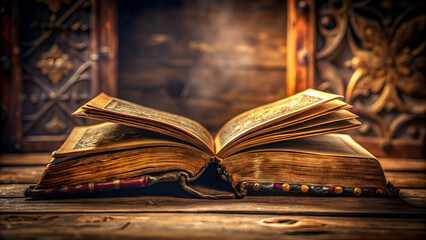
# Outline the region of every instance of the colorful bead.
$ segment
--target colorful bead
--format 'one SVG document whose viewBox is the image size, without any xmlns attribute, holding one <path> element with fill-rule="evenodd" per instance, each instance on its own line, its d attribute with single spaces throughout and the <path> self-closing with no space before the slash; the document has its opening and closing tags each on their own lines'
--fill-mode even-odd
<svg viewBox="0 0 426 240">
<path fill-rule="evenodd" d="M 120 180 L 118 179 L 114 179 L 116 180 L 113 180 L 114 187 L 115 189 L 119 189 L 120 187 Z"/>
<path fill-rule="evenodd" d="M 286 192 L 290 191 L 290 187 L 291 188 L 289 184 L 288 183 L 284 183 L 282 186 L 282 190 L 285 192 Z"/>
<path fill-rule="evenodd" d="M 88 183 L 88 187 L 90 192 L 93 192 L 94 190 L 94 183 L 92 182 L 90 183 Z"/>
<path fill-rule="evenodd" d="M 306 193 L 309 189 L 310 188 L 306 185 L 302 185 L 300 188 L 301 192 Z"/>
<path fill-rule="evenodd" d="M 355 188 L 353 191 L 354 195 L 359 196 L 361 195 L 362 191 L 360 188 Z"/>
<path fill-rule="evenodd" d="M 336 194 L 342 194 L 343 190 L 343 188 L 338 186 L 339 187 L 335 187 L 334 192 Z"/>
<path fill-rule="evenodd" d="M 256 191 L 260 190 L 260 184 L 258 183 L 254 183 L 252 187 L 252 189 Z"/>
<path fill-rule="evenodd" d="M 281 189 L 281 185 L 279 183 L 275 183 L 273 186 L 274 191 L 275 190 L 277 190 Z"/>
</svg>

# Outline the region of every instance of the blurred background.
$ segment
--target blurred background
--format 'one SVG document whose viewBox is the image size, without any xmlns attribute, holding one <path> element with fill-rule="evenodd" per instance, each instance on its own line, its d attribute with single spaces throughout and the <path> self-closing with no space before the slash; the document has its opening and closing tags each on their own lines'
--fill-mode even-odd
<svg viewBox="0 0 426 240">
<path fill-rule="evenodd" d="M 0 0 L 1 38 L 1 152 L 25 152 L 52 151 L 59 147 L 74 126 L 92 123 L 69 116 L 73 111 L 100 92 L 147 106 L 183 115 L 199 122 L 214 133 L 230 118 L 248 109 L 277 100 L 308 88 L 313 88 L 343 95 L 363 123 L 361 128 L 349 133 L 360 143 L 377 156 L 411 157 L 421 158 L 425 156 L 426 114 L 425 46 L 426 5 L 420 1 L 355 1 L 272 0 L 254 1 L 148 0 L 144 1 L 128 0 Z"/>
</svg>

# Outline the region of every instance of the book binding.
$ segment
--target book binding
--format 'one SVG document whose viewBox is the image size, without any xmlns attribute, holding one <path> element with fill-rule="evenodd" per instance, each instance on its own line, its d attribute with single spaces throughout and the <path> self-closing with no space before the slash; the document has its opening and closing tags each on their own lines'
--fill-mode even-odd
<svg viewBox="0 0 426 240">
<path fill-rule="evenodd" d="M 323 186 L 300 184 L 261 182 L 249 181 L 240 183 L 235 189 L 235 193 L 221 194 L 205 194 L 189 186 L 187 182 L 193 180 L 184 172 L 172 172 L 157 176 L 151 176 L 147 175 L 124 179 L 119 179 L 95 183 L 80 184 L 71 186 L 65 186 L 60 188 L 44 189 L 35 189 L 33 185 L 25 191 L 25 196 L 36 198 L 44 198 L 64 196 L 72 196 L 76 194 L 89 193 L 132 188 L 140 188 L 152 185 L 159 182 L 174 181 L 178 181 L 183 190 L 201 198 L 218 199 L 243 198 L 250 191 L 255 192 L 259 192 L 263 191 L 280 193 L 284 194 L 288 193 L 326 195 L 356 196 L 385 197 L 396 197 L 399 193 L 399 189 L 393 186 L 390 182 L 383 188 L 344 187 L 340 186 Z"/>
</svg>

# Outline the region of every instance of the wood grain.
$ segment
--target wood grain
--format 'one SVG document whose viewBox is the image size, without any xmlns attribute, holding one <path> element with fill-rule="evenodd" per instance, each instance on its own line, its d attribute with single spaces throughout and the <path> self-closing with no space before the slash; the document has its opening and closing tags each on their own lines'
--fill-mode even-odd
<svg viewBox="0 0 426 240">
<path fill-rule="evenodd" d="M 29 184 L 0 184 L 0 198 L 23 198 L 25 190 L 29 187 Z"/>
<path fill-rule="evenodd" d="M 193 1 L 181 1 L 180 6 L 170 7 L 174 4 L 164 4 L 161 15 L 155 14 L 159 6 L 155 2 L 145 7 L 132 5 L 132 1 L 118 1 L 118 7 L 127 11 L 120 16 L 127 24 L 122 24 L 118 30 L 120 36 L 118 60 L 118 97 L 150 107 L 182 115 L 199 122 L 209 130 L 215 132 L 228 120 L 244 111 L 285 97 L 286 59 L 286 1 L 268 1 L 260 4 L 256 1 L 199 2 Z M 152 21 L 147 19 L 157 19 Z"/>
<path fill-rule="evenodd" d="M 315 217 L 283 216 L 247 214 L 216 214 L 194 213 L 172 214 L 167 213 L 145 214 L 102 213 L 104 214 L 49 214 L 13 215 L 5 214 L 0 216 L 0 220 L 2 228 L 2 236 L 6 238 L 16 236 L 24 238 L 41 239 L 48 237 L 55 237 L 55 239 L 67 239 L 71 238 L 78 239 L 90 238 L 113 239 L 120 237 L 128 239 L 138 238 L 187 239 L 278 239 L 291 237 L 297 239 L 313 238 L 318 239 L 351 239 L 361 234 L 367 239 L 376 239 L 386 232 L 386 239 L 398 239 L 402 237 L 409 239 L 422 237 L 425 233 L 425 223 L 418 219 L 407 219 L 402 222 L 398 220 L 381 218 L 373 219 L 345 218 Z M 49 226 L 49 228 L 44 228 L 40 226 Z"/>
<path fill-rule="evenodd" d="M 400 188 L 426 188 L 426 173 L 424 172 L 385 172 L 386 179 L 391 182 L 394 186 L 396 186 Z"/>
<path fill-rule="evenodd" d="M 402 189 L 400 193 L 400 197 L 406 201 L 413 206 L 419 207 L 425 209 L 426 207 L 426 189 Z"/>
<path fill-rule="evenodd" d="M 45 168 L 45 166 L 1 166 L 0 169 L 0 183 L 32 183 L 32 184 L 36 183 L 40 179 L 41 175 Z"/>
<path fill-rule="evenodd" d="M 406 201 L 409 205 L 422 208 L 426 208 L 426 189 L 401 189 L 400 194 L 400 198 L 404 201 Z M 29 184 L 0 184 L 0 198 L 25 198 L 24 193 L 27 188 L 28 188 Z M 176 198 L 175 201 L 179 201 L 179 198 Z M 361 198 L 360 201 L 364 198 Z M 342 198 L 345 199 L 347 198 Z"/>
<path fill-rule="evenodd" d="M 379 160 L 384 171 L 426 171 L 426 159 L 406 158 L 388 158 L 381 157 Z"/>
<path fill-rule="evenodd" d="M 45 166 L 51 159 L 51 153 L 33 153 L 29 154 L 0 154 L 0 165 L 10 165 L 14 166 L 23 165 L 41 165 Z"/>
<path fill-rule="evenodd" d="M 175 196 L 165 196 L 171 194 L 168 190 L 158 191 L 153 195 L 146 196 L 116 197 L 106 194 L 96 198 L 33 200 L 24 197 L 23 193 L 28 186 L 35 183 L 44 169 L 43 164 L 38 160 L 41 154 L 0 156 L 0 224 L 0 239 L 43 239 L 47 238 L 64 239 L 115 239 L 119 238 L 132 239 L 140 238 L 183 239 L 193 238 L 204 239 L 284 239 L 290 238 L 304 239 L 424 239 L 426 235 L 426 225 L 424 221 L 426 213 L 426 192 L 421 161 L 409 159 L 386 159 L 383 165 L 387 176 L 397 187 L 410 186 L 401 189 L 400 198 L 321 197 L 303 196 L 248 196 L 244 199 L 226 200 L 210 200 L 193 198 L 189 195 Z M 25 160 L 15 162 L 14 157 Z"/>
<path fill-rule="evenodd" d="M 226 200 L 221 201 L 213 200 L 186 198 L 181 198 L 162 196 L 143 196 L 139 197 L 115 198 L 58 199 L 44 200 L 34 200 L 22 198 L 8 198 L 0 199 L 0 212 L 5 213 L 99 213 L 106 212 L 147 213 L 161 212 L 176 213 L 228 213 L 233 214 L 240 213 L 251 214 L 255 213 L 260 214 L 300 215 L 313 216 L 356 216 L 419 217 L 424 217 L 425 213 L 425 209 L 420 209 L 412 206 L 402 199 L 397 198 L 393 199 L 385 198 L 365 198 L 313 197 L 307 197 L 293 196 L 289 197 L 275 196 L 248 196 L 244 199 Z"/>
</svg>

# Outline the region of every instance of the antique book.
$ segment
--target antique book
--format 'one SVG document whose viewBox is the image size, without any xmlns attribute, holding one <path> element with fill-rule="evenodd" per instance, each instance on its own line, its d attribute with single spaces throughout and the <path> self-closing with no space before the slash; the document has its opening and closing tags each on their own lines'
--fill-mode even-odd
<svg viewBox="0 0 426 240">
<path fill-rule="evenodd" d="M 102 93 L 78 109 L 72 116 L 106 121 L 98 125 L 82 127 L 75 127 L 63 145 L 52 154 L 52 158 L 36 186 L 28 188 L 25 196 L 36 197 L 47 197 L 57 195 L 101 191 L 148 186 L 160 182 L 177 181 L 184 190 L 201 197 L 210 198 L 242 198 L 250 191 L 291 193 L 369 196 L 395 196 L 399 191 L 386 181 L 382 168 L 377 159 L 346 135 L 333 133 L 361 126 L 355 115 L 347 110 L 350 106 L 341 100 L 340 96 L 310 89 L 292 96 L 245 112 L 233 118 L 223 125 L 214 137 L 200 124 L 185 117 L 149 108 L 108 96 Z M 218 174 L 232 185 L 233 192 L 220 194 L 204 193 L 191 187 L 188 183 L 196 180 L 213 161 L 219 165 Z"/>
</svg>

